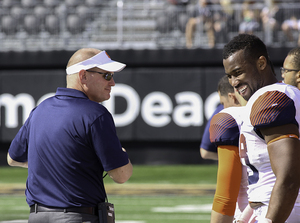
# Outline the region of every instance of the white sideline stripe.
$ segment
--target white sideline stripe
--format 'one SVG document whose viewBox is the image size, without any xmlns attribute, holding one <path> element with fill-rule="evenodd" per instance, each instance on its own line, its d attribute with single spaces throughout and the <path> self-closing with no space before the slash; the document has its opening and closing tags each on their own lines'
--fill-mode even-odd
<svg viewBox="0 0 300 223">
<path fill-rule="evenodd" d="M 203 205 L 180 205 L 172 207 L 156 207 L 151 209 L 152 212 L 169 213 L 196 213 L 211 212 L 212 206 L 212 204 L 205 204 Z"/>
<path fill-rule="evenodd" d="M 0 221 L 0 223 L 28 223 L 28 220 L 12 220 L 10 221 Z"/>
<path fill-rule="evenodd" d="M 120 220 L 122 221 L 116 221 L 116 223 L 147 223 L 144 221 L 124 221 Z"/>
</svg>

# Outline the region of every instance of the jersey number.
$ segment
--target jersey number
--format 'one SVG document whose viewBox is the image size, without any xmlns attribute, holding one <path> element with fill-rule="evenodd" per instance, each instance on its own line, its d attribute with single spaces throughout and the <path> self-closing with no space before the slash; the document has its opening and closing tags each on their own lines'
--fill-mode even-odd
<svg viewBox="0 0 300 223">
<path fill-rule="evenodd" d="M 249 185 L 253 184 L 258 182 L 259 176 L 258 170 L 252 165 L 250 164 L 248 155 L 247 154 L 247 147 L 245 138 L 243 134 L 241 134 L 240 137 L 240 142 L 239 151 L 242 163 L 244 164 L 242 165 L 247 165 L 248 179 Z"/>
</svg>

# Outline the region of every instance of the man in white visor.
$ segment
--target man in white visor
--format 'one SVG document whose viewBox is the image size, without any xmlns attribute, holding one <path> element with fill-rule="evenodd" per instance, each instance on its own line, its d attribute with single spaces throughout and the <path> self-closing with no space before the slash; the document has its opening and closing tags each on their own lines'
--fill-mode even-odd
<svg viewBox="0 0 300 223">
<path fill-rule="evenodd" d="M 103 214 L 110 218 L 109 222 L 114 222 L 114 208 L 112 204 L 108 203 L 103 181 L 103 175 L 105 171 L 117 183 L 124 183 L 132 176 L 132 165 L 125 150 L 122 146 L 117 136 L 113 118 L 106 108 L 99 103 L 110 98 L 110 90 L 115 85 L 113 74 L 122 70 L 127 65 L 112 60 L 105 51 L 101 51 L 97 49 L 83 48 L 74 53 L 67 64 L 67 88 L 58 88 L 55 96 L 46 99 L 35 108 L 12 142 L 8 152 L 7 160 L 9 165 L 28 168 L 28 177 L 26 187 L 26 200 L 30 208 L 29 223 L 41 222 L 46 223 L 80 222 L 103 223 Z M 109 206 L 110 213 L 106 212 Z"/>
<path fill-rule="evenodd" d="M 83 92 L 87 95 L 90 100 L 97 102 L 101 102 L 110 98 L 111 87 L 115 85 L 113 78 L 114 72 L 118 72 L 124 69 L 126 65 L 122 63 L 111 60 L 111 59 L 106 52 L 94 49 L 81 49 L 74 53 L 68 62 L 66 71 L 68 76 L 67 77 L 67 88 L 73 88 L 79 90 Z M 102 76 L 103 78 L 98 78 Z"/>
</svg>

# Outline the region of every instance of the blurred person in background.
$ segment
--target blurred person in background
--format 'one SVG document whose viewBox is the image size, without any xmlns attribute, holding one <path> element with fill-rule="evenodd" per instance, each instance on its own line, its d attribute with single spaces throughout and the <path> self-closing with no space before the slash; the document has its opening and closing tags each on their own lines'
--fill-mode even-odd
<svg viewBox="0 0 300 223">
<path fill-rule="evenodd" d="M 233 87 L 229 83 L 227 76 L 225 76 L 220 80 L 228 90 L 233 104 L 224 104 L 224 109 L 214 116 L 212 118 L 209 131 L 210 131 L 210 139 L 212 143 L 214 143 L 218 150 L 218 164 L 217 183 L 211 216 L 211 223 L 228 222 L 233 222 L 234 219 L 237 220 L 248 204 L 247 193 L 247 187 L 248 183 L 247 178 L 247 168 L 242 165 L 239 154 L 239 140 L 240 128 L 242 121 L 242 117 L 245 102 L 240 95 L 235 92 Z M 220 93 L 220 101 L 222 97 Z"/>
<path fill-rule="evenodd" d="M 233 106 L 239 106 L 239 103 L 235 97 L 234 88 L 230 85 L 226 76 L 225 76 L 219 80 L 217 89 L 219 96 L 220 100 L 220 104 L 214 112 L 210 119 L 208 121 L 205 128 L 200 147 L 200 152 L 201 156 L 203 159 L 207 159 L 218 160 L 217 147 L 214 143 L 210 142 L 210 139 L 209 128 L 212 117 L 223 109 L 226 108 Z"/>
<path fill-rule="evenodd" d="M 278 42 L 279 40 L 278 36 L 278 32 L 284 19 L 284 13 L 283 9 L 279 7 L 278 2 L 277 0 L 271 0 L 273 1 L 269 1 L 269 5 L 264 6 L 260 14 L 264 35 L 264 37 L 266 44 L 271 44 L 274 42 Z"/>
<path fill-rule="evenodd" d="M 243 33 L 252 34 L 260 28 L 260 24 L 259 23 L 257 14 L 256 10 L 251 7 L 253 7 L 253 3 L 249 1 L 245 1 L 243 4 L 242 19 L 242 21 L 239 26 L 239 33 Z"/>
<path fill-rule="evenodd" d="M 199 0 L 197 4 L 195 6 L 192 15 L 192 17 L 188 19 L 186 26 L 185 36 L 186 38 L 186 47 L 189 49 L 193 47 L 194 43 L 194 37 L 197 26 L 199 25 L 202 27 L 208 38 L 208 43 L 210 48 L 213 48 L 215 44 L 215 40 L 213 22 L 213 13 L 209 5 L 209 0 Z"/>
<path fill-rule="evenodd" d="M 103 174 L 105 170 L 116 183 L 124 183 L 132 176 L 132 165 L 125 150 L 121 145 L 117 136 L 113 118 L 106 108 L 99 103 L 110 98 L 111 89 L 115 85 L 113 74 L 122 70 L 127 65 L 111 60 L 106 51 L 90 48 L 84 48 L 75 52 L 71 57 L 67 65 L 67 88 L 57 88 L 55 96 L 46 99 L 34 109 L 11 143 L 7 156 L 8 164 L 12 166 L 28 167 L 28 176 L 26 186 L 26 200 L 30 208 L 29 223 L 59 223 L 70 222 L 77 223 L 81 222 L 102 223 L 98 216 L 98 205 L 106 204 L 107 198 L 103 181 Z"/>
<path fill-rule="evenodd" d="M 288 53 L 284 61 L 283 66 L 282 68 L 281 66 L 281 73 L 283 80 L 284 78 L 284 83 L 297 87 L 299 90 L 300 88 L 300 47 L 296 47 L 296 48 L 291 49 Z"/>
<path fill-rule="evenodd" d="M 297 13 L 293 13 L 288 19 L 284 20 L 281 26 L 281 28 L 285 35 L 286 39 L 286 43 L 296 44 L 296 45 L 300 46 L 300 36 L 299 32 L 300 28 L 300 21 Z"/>
</svg>

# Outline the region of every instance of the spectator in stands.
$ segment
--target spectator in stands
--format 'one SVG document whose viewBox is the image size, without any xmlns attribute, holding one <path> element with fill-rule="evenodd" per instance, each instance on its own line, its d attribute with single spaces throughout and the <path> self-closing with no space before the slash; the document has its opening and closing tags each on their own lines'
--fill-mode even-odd
<svg viewBox="0 0 300 223">
<path fill-rule="evenodd" d="M 282 26 L 281 25 L 282 30 L 287 38 L 287 41 L 292 42 L 292 43 L 295 42 L 294 33 L 297 33 L 298 37 L 296 38 L 298 38 L 297 43 L 299 47 L 300 45 L 300 37 L 299 33 L 300 27 L 300 21 L 294 13 L 291 17 L 283 21 Z"/>
<path fill-rule="evenodd" d="M 283 9 L 279 8 L 278 4 L 277 2 L 273 0 L 274 1 L 270 1 L 270 5 L 263 7 L 263 8 L 260 14 L 264 33 L 264 37 L 266 44 L 270 44 L 273 42 L 277 42 L 279 41 L 278 36 L 278 32 L 280 29 L 281 25 L 283 21 Z"/>
<path fill-rule="evenodd" d="M 192 16 L 188 21 L 186 25 L 186 30 L 185 34 L 186 38 L 186 47 L 189 48 L 193 48 L 194 36 L 196 30 L 196 26 L 198 25 L 202 25 L 203 29 L 206 33 L 207 34 L 209 47 L 212 48 L 215 46 L 215 39 L 213 27 L 213 23 L 212 12 L 208 4 L 208 0 L 199 0 L 197 4 L 195 5 Z"/>
<path fill-rule="evenodd" d="M 217 39 L 218 39 L 221 35 L 223 39 L 219 42 L 225 43 L 228 42 L 228 35 L 230 32 L 234 32 L 235 33 L 238 31 L 239 27 L 239 20 L 237 17 L 237 13 L 236 13 L 231 1 L 232 0 L 220 0 L 220 4 L 222 9 L 223 17 L 221 18 L 223 22 L 224 26 L 222 31 L 222 35 L 219 34 L 216 29 L 215 35 Z M 218 41 L 219 40 L 215 41 L 218 42 Z"/>
<path fill-rule="evenodd" d="M 191 1 L 189 0 L 168 0 L 168 2 L 174 5 L 185 5 L 189 3 Z"/>
<path fill-rule="evenodd" d="M 168 0 L 165 9 L 162 13 L 158 13 L 158 14 L 156 18 L 156 29 L 161 33 L 169 33 L 173 31 L 174 30 L 178 30 L 178 28 L 181 32 L 185 32 L 185 28 L 188 18 L 186 11 L 186 6 L 189 2 L 189 0 Z"/>
<path fill-rule="evenodd" d="M 251 2 L 247 1 L 246 0 L 243 4 L 242 18 L 243 20 L 240 25 L 239 28 L 239 33 L 243 33 L 252 34 L 260 28 L 260 25 L 257 18 L 256 11 L 251 7 L 253 6 Z"/>
<path fill-rule="evenodd" d="M 221 7 L 214 10 L 213 11 L 213 29 L 215 41 L 215 44 L 227 42 L 227 34 L 228 36 L 227 29 L 227 21 L 229 17 L 225 12 L 223 8 Z"/>
</svg>

